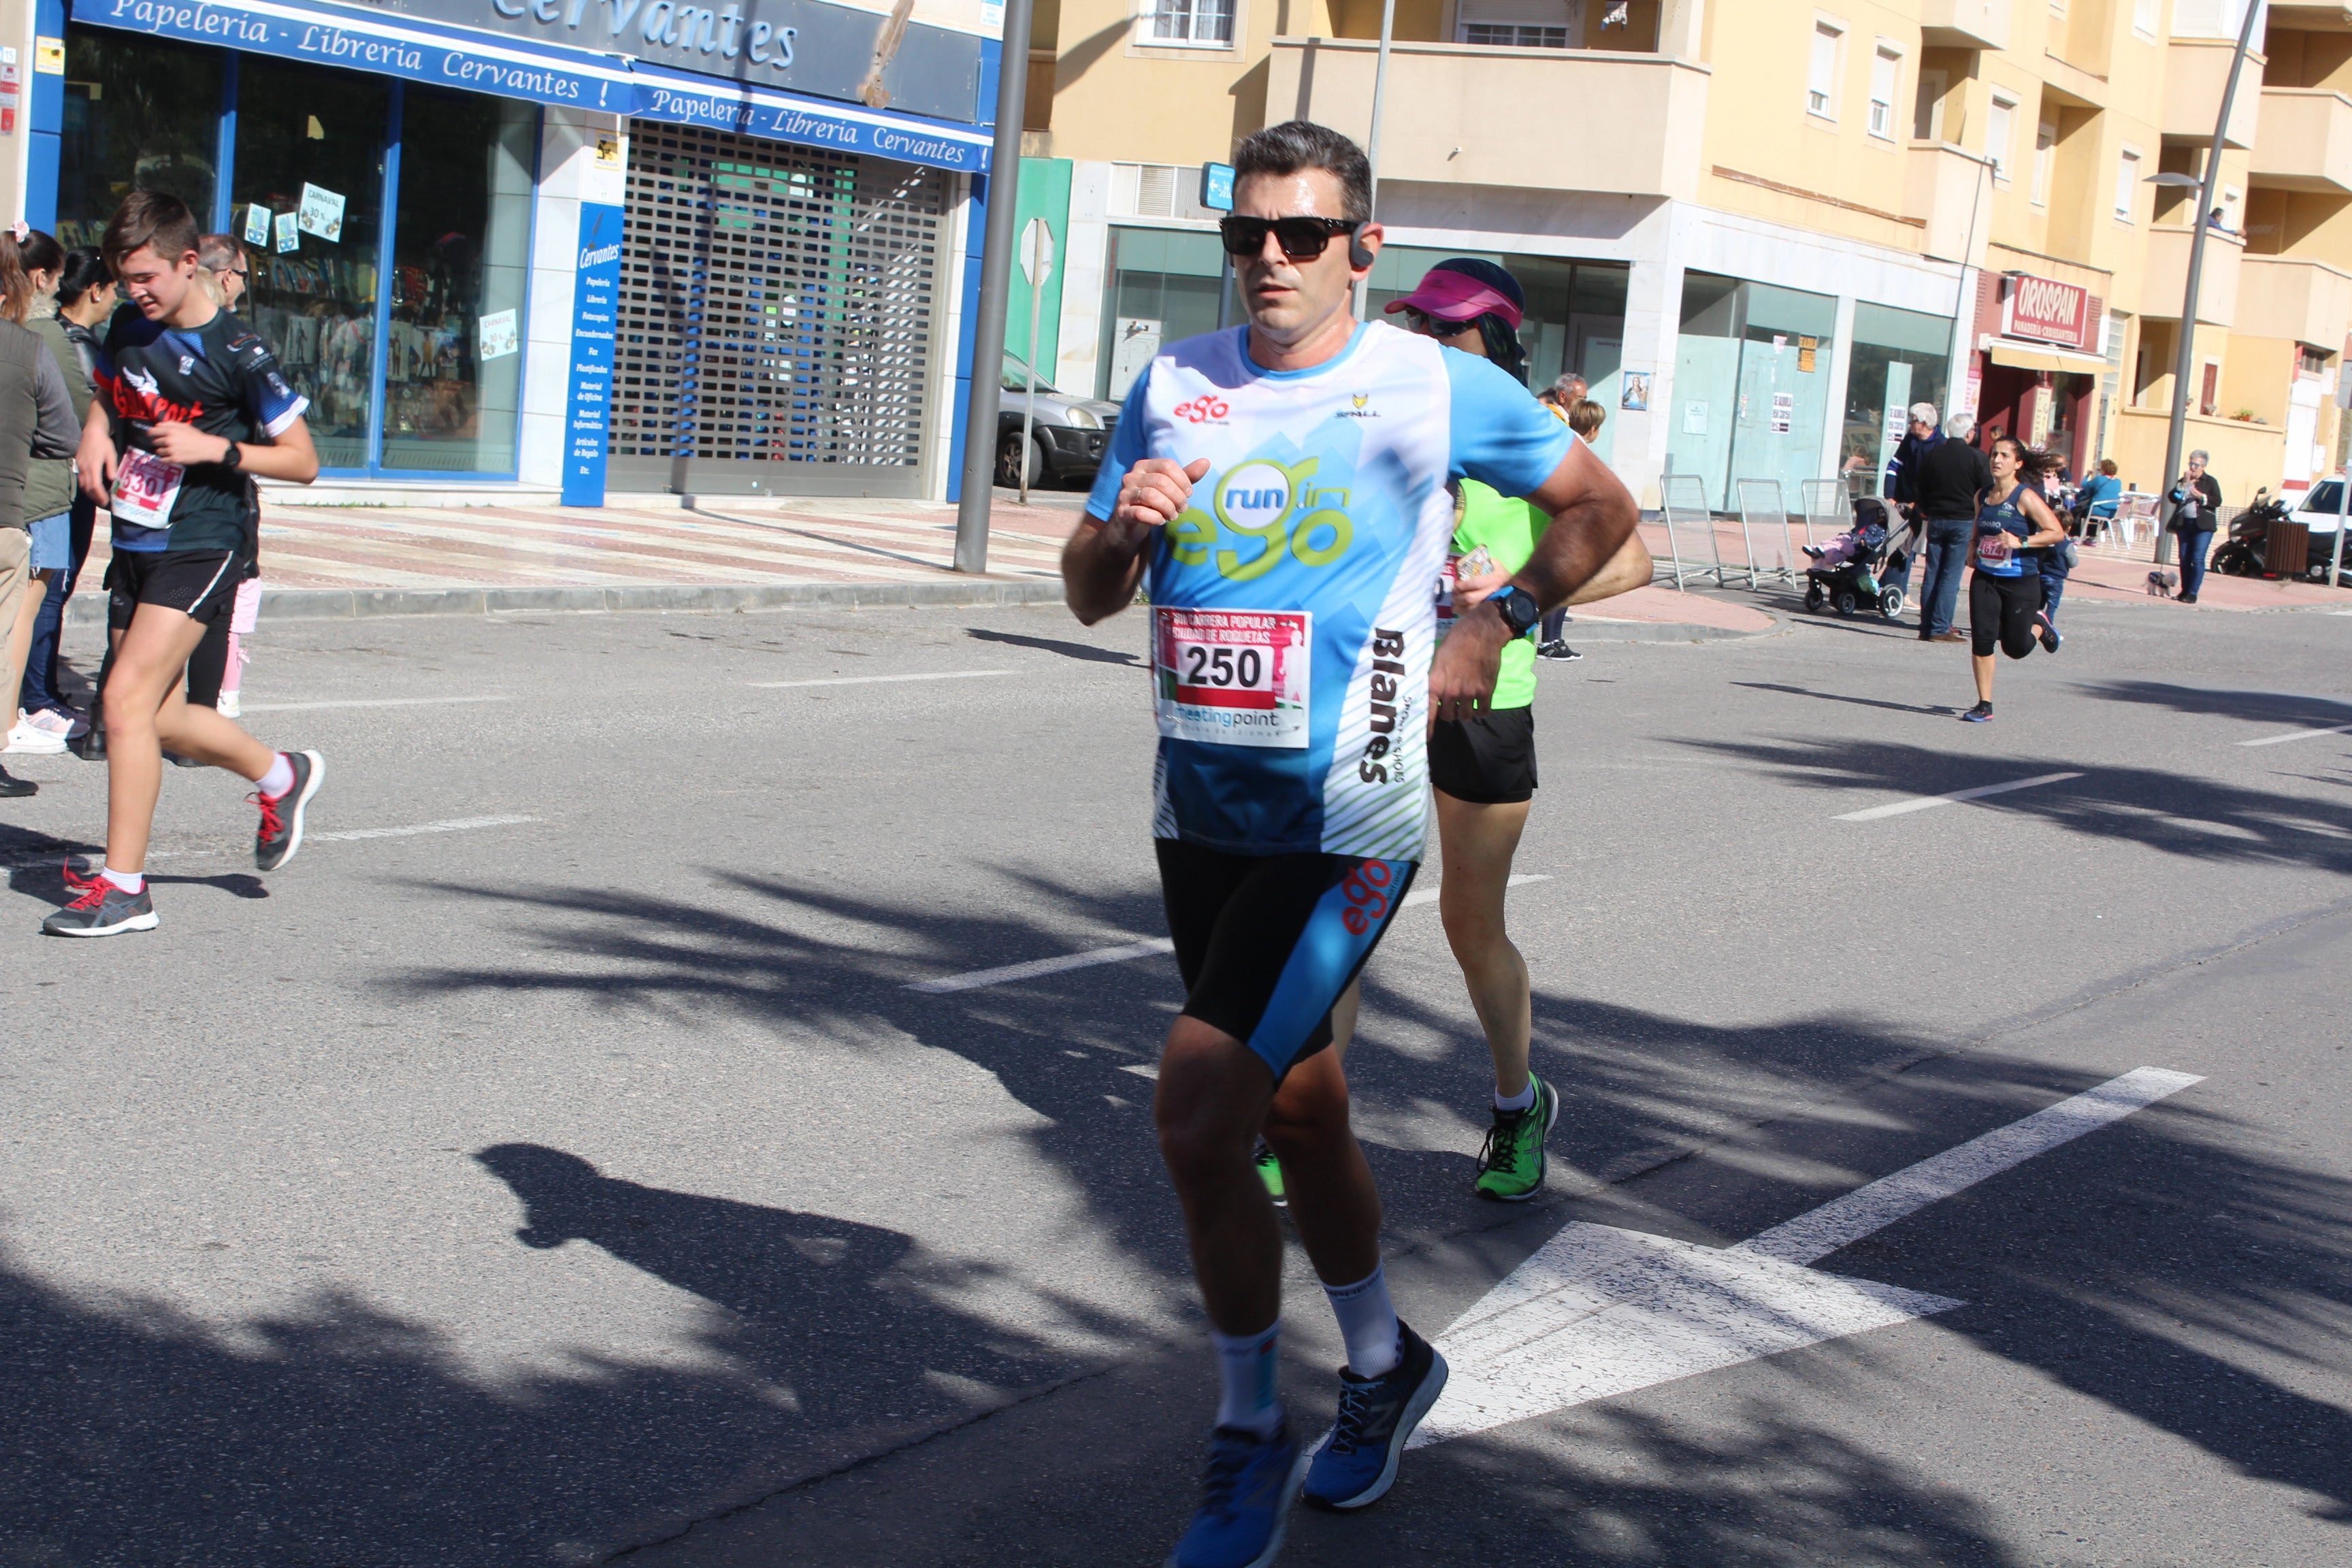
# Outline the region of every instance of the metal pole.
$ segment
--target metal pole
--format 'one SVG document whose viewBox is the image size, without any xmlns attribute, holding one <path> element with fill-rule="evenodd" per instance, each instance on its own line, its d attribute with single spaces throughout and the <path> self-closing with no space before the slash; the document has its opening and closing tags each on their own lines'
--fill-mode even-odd
<svg viewBox="0 0 2352 1568">
<path fill-rule="evenodd" d="M 978 574 L 985 572 L 1010 277 L 1014 242 L 1014 221 L 1032 16 L 1032 0 L 1006 0 L 980 288 L 975 321 L 972 372 L 968 406 L 954 563 L 958 572 Z"/>
<path fill-rule="evenodd" d="M 1029 452 L 1033 437 L 1037 382 L 1036 365 L 1045 276 L 1044 252 L 1046 230 L 1041 223 L 1036 226 L 1037 239 L 1034 242 L 1031 260 L 1033 294 L 1026 368 L 1027 390 L 1022 433 L 1019 502 L 1026 507 L 1029 500 Z"/>
<path fill-rule="evenodd" d="M 1381 147 L 1385 93 L 1392 39 L 1395 0 L 1384 0 L 1378 49 L 1370 129 L 1366 149 L 1373 205 L 1373 216 L 1377 217 Z M 1365 319 L 1368 311 L 1369 276 L 1357 283 L 1354 292 L 1354 312 L 1358 320 Z"/>
<path fill-rule="evenodd" d="M 2243 0 L 2245 14 L 2225 87 L 2200 191 L 2186 281 L 2176 358 L 2175 393 L 2168 427 L 2167 455 L 2162 472 L 2179 477 L 2183 460 L 2189 383 L 2194 359 L 2194 335 L 2204 250 L 2218 185 L 2220 166 L 2235 96 L 2254 26 L 2265 9 L 2262 0 Z M 2171 561 L 2171 534 L 2168 519 L 2160 519 L 2153 559 L 2160 565 Z M 2171 487 L 2168 484 L 2162 493 L 2168 496 Z"/>
</svg>

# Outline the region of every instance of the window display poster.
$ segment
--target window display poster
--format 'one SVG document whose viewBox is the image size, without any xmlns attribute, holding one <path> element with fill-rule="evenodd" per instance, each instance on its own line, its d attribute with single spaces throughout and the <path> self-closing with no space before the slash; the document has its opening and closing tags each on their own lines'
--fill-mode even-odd
<svg viewBox="0 0 2352 1568">
<path fill-rule="evenodd" d="M 1775 392 L 1771 395 L 1769 427 L 1772 434 L 1790 434 L 1793 427 L 1794 393 Z"/>
<path fill-rule="evenodd" d="M 1892 361 L 1887 364 L 1881 444 L 1877 466 L 1878 471 L 1883 477 L 1907 429 L 1913 365 L 1900 361 Z"/>
<path fill-rule="evenodd" d="M 331 242 L 339 242 L 345 205 L 345 196 L 305 182 L 303 186 L 299 214 L 299 226 L 301 230 Z"/>
<path fill-rule="evenodd" d="M 518 312 L 513 308 L 481 316 L 478 325 L 480 343 L 478 358 L 485 362 L 518 353 Z"/>
<path fill-rule="evenodd" d="M 274 218 L 275 249 L 278 254 L 292 253 L 299 248 L 299 239 L 297 225 L 298 215 L 291 212 L 277 214 Z"/>
<path fill-rule="evenodd" d="M 253 246 L 267 246 L 270 240 L 271 214 L 269 208 L 257 205 L 248 205 L 245 210 L 242 237 L 246 244 Z"/>
<path fill-rule="evenodd" d="M 1116 318 L 1108 398 L 1114 401 L 1123 400 L 1135 379 L 1150 365 L 1159 351 L 1163 325 L 1160 320 L 1132 318 Z"/>
<path fill-rule="evenodd" d="M 565 506 L 602 506 L 604 499 L 624 216 L 622 206 L 585 202 L 581 206 L 570 396 L 561 501 Z"/>
<path fill-rule="evenodd" d="M 1647 373 L 1627 373 L 1622 375 L 1621 408 L 1627 411 L 1646 411 L 1649 404 L 1650 376 Z"/>
</svg>

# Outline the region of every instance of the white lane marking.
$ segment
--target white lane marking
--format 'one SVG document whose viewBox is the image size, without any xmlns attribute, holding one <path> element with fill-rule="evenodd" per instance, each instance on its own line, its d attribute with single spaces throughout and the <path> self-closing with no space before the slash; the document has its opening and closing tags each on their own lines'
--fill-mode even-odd
<svg viewBox="0 0 2352 1568">
<path fill-rule="evenodd" d="M 396 698 L 364 700 L 341 700 L 296 702 L 244 704 L 239 711 L 245 713 L 276 712 L 340 709 L 367 709 L 419 706 L 467 704 L 503 701 L 512 700 L 504 694 L 436 698 Z"/>
<path fill-rule="evenodd" d="M 928 994 L 944 994 L 1032 978 L 1091 966 L 1172 952 L 1172 942 L 1165 938 L 1146 940 L 1061 956 L 991 968 L 911 984 L 904 988 Z M 1408 894 L 1402 907 L 1409 908 L 1436 900 L 1440 894 L 1434 889 Z M 1549 873 L 1510 876 L 1508 887 L 1549 879 Z"/>
<path fill-rule="evenodd" d="M 2143 1067 L 1844 1195 L 1732 1247 L 1714 1248 L 1580 1221 L 1569 1224 L 1437 1339 L 1452 1372 L 1443 1395 L 1408 1446 L 1423 1447 L 1605 1398 L 1954 1309 L 1959 1300 L 1816 1271 L 1805 1265 L 1934 1203 L 2198 1082 L 2198 1076 Z"/>
<path fill-rule="evenodd" d="M 2061 772 L 1929 796 L 1917 797 L 1838 816 L 1834 821 L 1870 821 L 2083 777 L 2081 772 Z"/>
<path fill-rule="evenodd" d="M 306 833 L 306 841 L 341 842 L 433 834 L 438 834 L 534 823 L 541 819 L 527 816 L 450 819 L 406 826 Z"/>
<path fill-rule="evenodd" d="M 1082 952 L 981 970 L 908 984 L 904 988 L 928 994 L 944 994 L 1172 952 L 1172 942 L 1164 938 L 1139 942 Z"/>
<path fill-rule="evenodd" d="M 1013 671 L 998 669 L 983 669 L 912 674 L 882 675 L 865 677 L 745 683 L 751 689 L 771 689 L 969 679 L 1011 675 Z"/>
<path fill-rule="evenodd" d="M 2240 742 L 2241 746 L 2264 746 L 2323 735 L 2352 731 L 2352 722 L 2327 727 L 2296 730 L 2279 734 Z"/>
</svg>

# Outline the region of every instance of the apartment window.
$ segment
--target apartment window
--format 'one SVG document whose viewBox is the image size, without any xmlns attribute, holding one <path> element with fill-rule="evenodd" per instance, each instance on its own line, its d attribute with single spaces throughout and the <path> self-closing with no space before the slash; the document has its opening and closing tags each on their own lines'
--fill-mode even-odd
<svg viewBox="0 0 2352 1568">
<path fill-rule="evenodd" d="M 2303 377 L 2316 379 L 2324 377 L 2329 355 L 2326 350 L 2307 344 L 2299 344 L 2298 373 Z"/>
<path fill-rule="evenodd" d="M 2219 414 L 2219 382 L 2221 367 L 2218 362 L 2207 361 L 2203 363 L 2200 404 L 2200 413 L 2207 417 L 2217 417 Z"/>
<path fill-rule="evenodd" d="M 2117 219 L 2128 223 L 2134 219 L 2142 158 L 2141 152 L 2126 146 L 2120 153 L 2114 204 L 2115 216 Z"/>
<path fill-rule="evenodd" d="M 2006 182 L 2011 175 L 2013 125 L 2017 106 L 2017 100 L 1997 93 L 1991 98 L 1987 122 L 1985 154 L 1992 163 L 1995 178 Z"/>
<path fill-rule="evenodd" d="M 2046 205 L 2058 128 L 2054 122 L 2044 120 L 2037 126 L 2031 199 L 2034 205 Z"/>
<path fill-rule="evenodd" d="M 2133 23 L 2135 32 L 2151 40 L 2157 37 L 2160 21 L 2161 0 L 2134 0 Z"/>
<path fill-rule="evenodd" d="M 1808 89 L 1807 108 L 1810 113 L 1825 118 L 1834 118 L 1839 58 L 1843 42 L 1843 30 L 1830 21 L 1817 21 L 1812 37 Z"/>
<path fill-rule="evenodd" d="M 1566 49 L 1583 30 L 1583 0 L 1464 0 L 1459 8 L 1458 42 L 1484 47 Z"/>
<path fill-rule="evenodd" d="M 1934 142 L 1942 140 L 1943 100 L 1948 89 L 1948 77 L 1943 70 L 1923 70 L 1919 75 L 1915 99 L 1915 110 L 1912 135 L 1915 140 Z"/>
<path fill-rule="evenodd" d="M 1891 140 L 1894 133 L 1893 116 L 1901 60 L 1900 52 L 1882 43 L 1876 47 L 1873 61 L 1868 129 L 1871 135 Z"/>
<path fill-rule="evenodd" d="M 1145 37 L 1149 42 L 1196 46 L 1231 47 L 1234 37 L 1234 0 L 1151 0 Z"/>
</svg>

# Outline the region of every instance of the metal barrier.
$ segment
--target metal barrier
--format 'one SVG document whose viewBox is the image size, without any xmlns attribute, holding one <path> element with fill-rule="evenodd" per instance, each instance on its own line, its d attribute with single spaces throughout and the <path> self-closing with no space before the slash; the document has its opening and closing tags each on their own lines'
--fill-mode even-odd
<svg viewBox="0 0 2352 1568">
<path fill-rule="evenodd" d="M 1736 481 L 1742 535 L 1750 587 L 1759 586 L 1766 578 L 1792 584 L 1797 578 L 1793 564 L 1795 554 L 1788 526 L 1788 515 L 1780 483 L 1776 479 L 1742 479 Z M 1760 530 L 1768 548 L 1775 526 L 1781 536 L 1779 565 L 1768 568 L 1759 565 L 1758 534 Z"/>
<path fill-rule="evenodd" d="M 1849 528 L 1853 505 L 1845 481 L 1838 479 L 1803 480 L 1801 491 L 1804 511 L 1805 542 L 1808 546 L 1819 546 L 1825 541 L 1814 532 L 1817 526 L 1824 530 L 1826 537 L 1833 537 Z"/>
<path fill-rule="evenodd" d="M 1726 584 L 1712 512 L 1707 504 L 1704 479 L 1698 475 L 1666 474 L 1660 479 L 1661 510 L 1667 529 L 1669 555 L 1664 566 L 1677 590 L 1686 587 L 1686 579 L 1699 579 L 1712 574 L 1718 587 Z M 1703 545 L 1704 554 L 1691 552 Z"/>
</svg>

